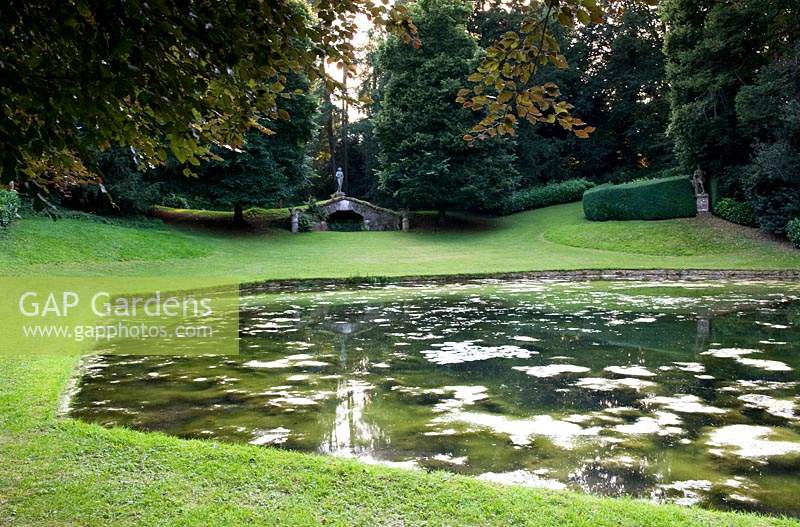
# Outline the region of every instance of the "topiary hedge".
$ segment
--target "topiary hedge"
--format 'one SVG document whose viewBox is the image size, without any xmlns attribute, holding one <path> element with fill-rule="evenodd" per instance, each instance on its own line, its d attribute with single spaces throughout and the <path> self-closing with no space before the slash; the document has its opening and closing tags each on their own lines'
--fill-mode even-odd
<svg viewBox="0 0 800 527">
<path fill-rule="evenodd" d="M 757 227 L 757 221 L 753 209 L 748 203 L 738 201 L 732 198 L 723 198 L 714 206 L 714 214 L 719 217 L 736 224 L 752 227 Z"/>
<path fill-rule="evenodd" d="M 501 203 L 496 211 L 502 214 L 509 214 L 553 205 L 579 201 L 585 191 L 595 186 L 593 182 L 583 179 L 575 179 L 534 187 L 515 192 L 510 198 Z"/>
<path fill-rule="evenodd" d="M 0 189 L 0 229 L 5 228 L 15 219 L 18 217 L 18 213 L 20 206 L 20 199 L 18 193 L 12 190 L 8 190 Z"/>
<path fill-rule="evenodd" d="M 583 207 L 586 218 L 593 221 L 622 220 L 654 220 L 696 216 L 696 202 L 691 181 L 685 175 L 665 178 L 639 181 L 617 185 L 601 185 L 585 192 L 583 198 Z"/>
</svg>

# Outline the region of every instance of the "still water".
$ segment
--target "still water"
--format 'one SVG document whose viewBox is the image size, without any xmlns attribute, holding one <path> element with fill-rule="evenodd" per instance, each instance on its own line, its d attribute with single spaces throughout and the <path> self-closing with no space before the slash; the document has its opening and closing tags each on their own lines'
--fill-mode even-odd
<svg viewBox="0 0 800 527">
<path fill-rule="evenodd" d="M 497 482 L 734 509 L 800 515 L 800 284 L 735 282 L 568 282 L 483 280 L 452 284 L 420 283 L 242 295 L 240 313 L 240 356 L 164 357 L 101 356 L 91 359 L 72 406 L 72 415 L 96 423 L 162 431 L 183 437 L 210 438 L 334 455 L 411 468 L 447 470 Z"/>
</svg>

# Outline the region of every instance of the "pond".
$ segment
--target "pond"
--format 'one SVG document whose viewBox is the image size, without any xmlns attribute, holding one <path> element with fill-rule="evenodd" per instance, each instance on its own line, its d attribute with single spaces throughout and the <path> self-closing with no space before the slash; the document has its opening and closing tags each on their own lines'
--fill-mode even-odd
<svg viewBox="0 0 800 527">
<path fill-rule="evenodd" d="M 72 403 L 72 415 L 91 422 L 165 432 L 183 437 L 208 438 L 356 458 L 368 462 L 463 473 L 489 481 L 707 506 L 800 516 L 800 284 L 769 282 L 584 282 L 479 280 L 455 284 L 417 283 L 269 293 L 242 293 L 240 313 L 240 356 L 166 357 L 102 356 L 91 358 Z"/>
</svg>

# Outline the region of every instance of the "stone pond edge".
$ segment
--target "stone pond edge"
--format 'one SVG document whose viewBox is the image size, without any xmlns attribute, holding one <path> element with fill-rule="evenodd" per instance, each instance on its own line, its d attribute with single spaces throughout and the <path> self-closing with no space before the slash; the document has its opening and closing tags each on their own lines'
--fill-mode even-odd
<svg viewBox="0 0 800 527">
<path fill-rule="evenodd" d="M 251 293 L 278 291 L 299 287 L 305 290 L 323 287 L 393 284 L 419 282 L 447 284 L 467 280 L 578 280 L 589 281 L 612 280 L 649 281 L 672 281 L 676 280 L 691 281 L 718 280 L 787 281 L 800 281 L 800 269 L 766 270 L 725 270 L 703 269 L 618 269 L 612 270 L 589 269 L 585 270 L 553 270 L 489 273 L 478 273 L 426 275 L 372 276 L 355 276 L 343 278 L 321 278 L 281 279 L 247 282 L 241 283 L 239 287 Z"/>
</svg>

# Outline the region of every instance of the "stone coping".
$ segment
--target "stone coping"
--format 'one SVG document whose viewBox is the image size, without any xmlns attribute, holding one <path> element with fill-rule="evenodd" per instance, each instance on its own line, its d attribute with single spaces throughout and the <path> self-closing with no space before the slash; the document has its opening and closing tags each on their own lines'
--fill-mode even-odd
<svg viewBox="0 0 800 527">
<path fill-rule="evenodd" d="M 399 284 L 416 282 L 437 283 L 445 284 L 467 280 L 512 280 L 517 279 L 540 280 L 569 280 L 592 281 L 606 280 L 635 281 L 690 281 L 723 280 L 784 281 L 800 281 L 800 269 L 772 270 L 725 270 L 703 269 L 592 269 L 588 270 L 560 270 L 490 273 L 483 274 L 477 273 L 442 275 L 360 276 L 339 278 L 280 279 L 256 282 L 242 283 L 240 287 L 249 293 L 280 291 L 295 289 L 307 291 L 338 286 L 361 285 Z"/>
<path fill-rule="evenodd" d="M 317 202 L 317 206 L 324 206 L 341 201 L 350 201 L 370 208 L 383 213 L 390 214 L 400 217 L 403 216 L 403 213 L 376 205 L 370 202 L 360 199 L 351 197 L 346 195 L 335 196 L 327 200 Z"/>
</svg>

